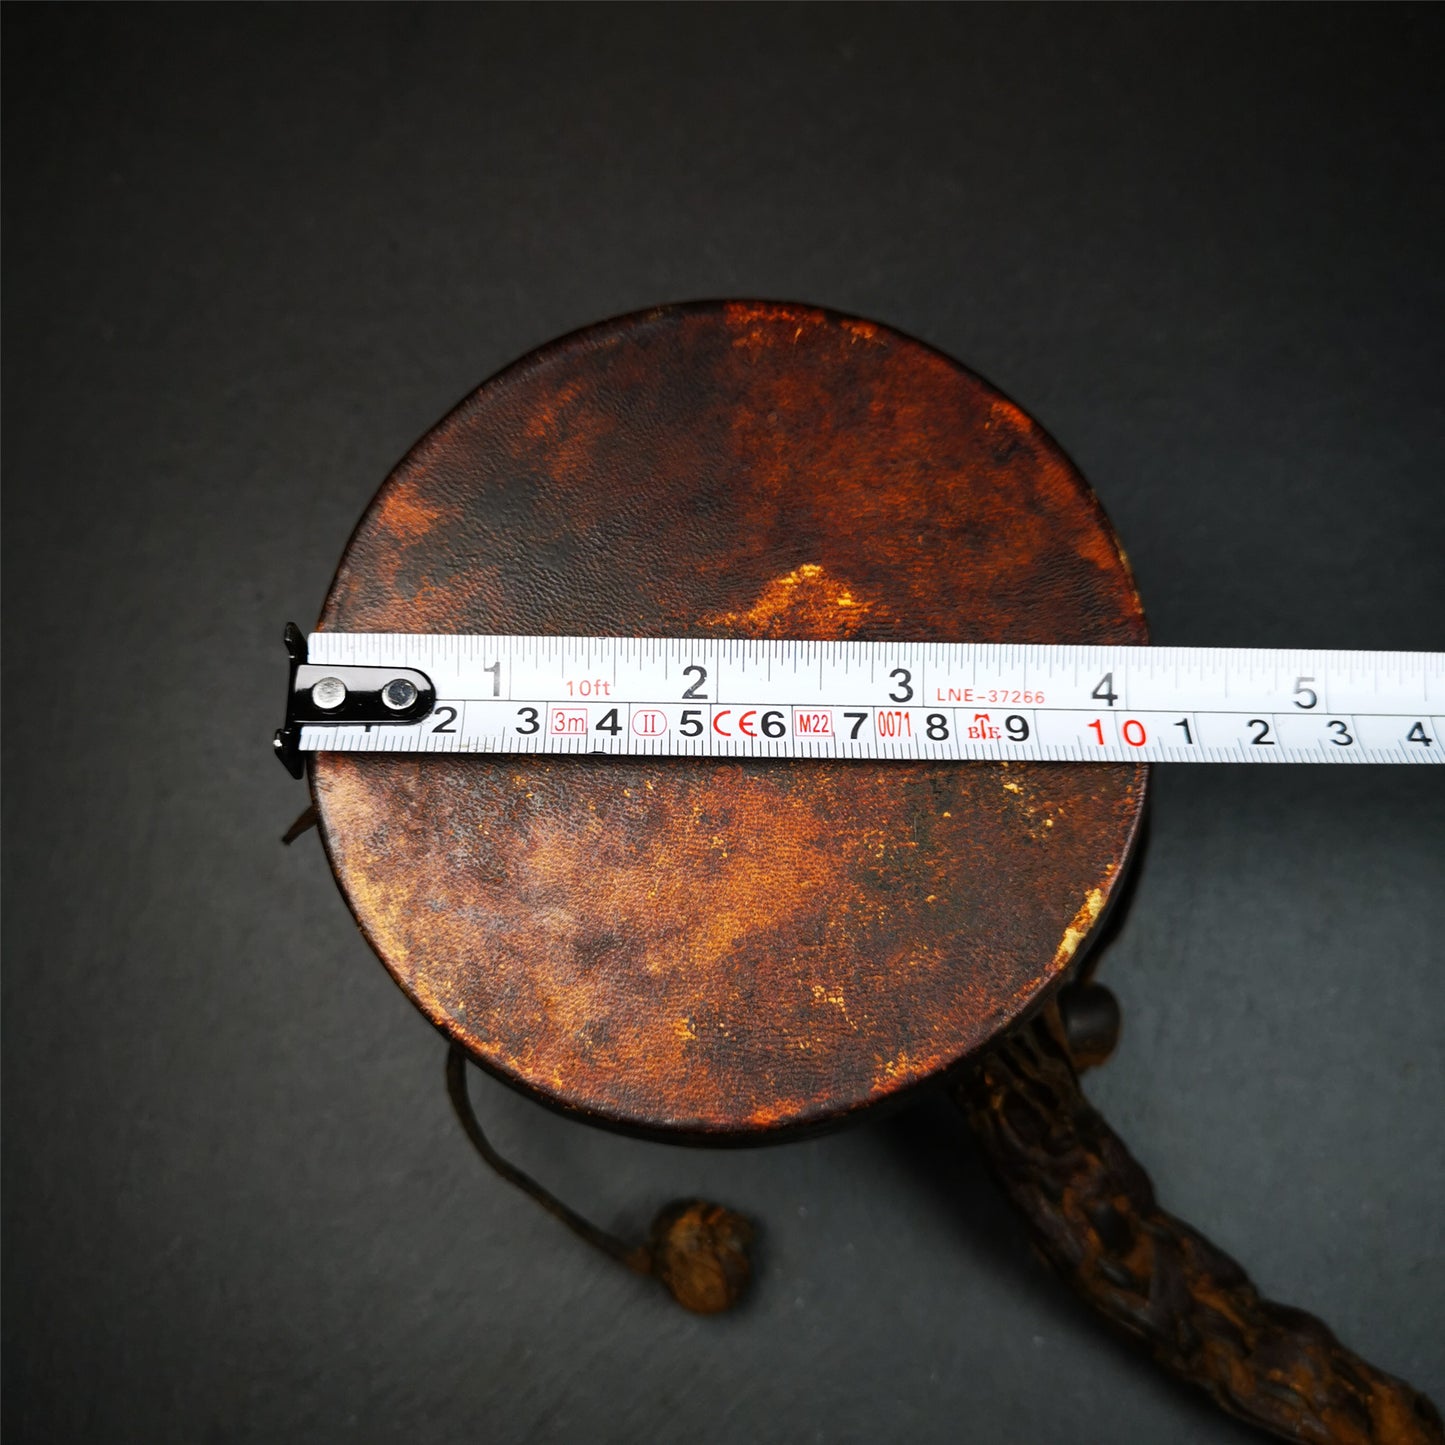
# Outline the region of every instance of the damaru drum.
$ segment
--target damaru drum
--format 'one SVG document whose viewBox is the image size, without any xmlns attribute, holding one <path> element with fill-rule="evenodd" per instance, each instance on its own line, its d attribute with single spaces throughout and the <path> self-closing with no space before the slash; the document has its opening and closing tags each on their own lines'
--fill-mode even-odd
<svg viewBox="0 0 1445 1445">
<path fill-rule="evenodd" d="M 491 1070 L 550 1102 L 598 1120 L 654 1133 L 737 1138 L 834 1120 L 901 1093 L 969 1055 L 1031 1009 L 1059 982 L 1120 881 L 1140 822 L 1144 767 L 372 757 L 321 754 L 311 772 L 327 848 L 343 892 L 380 957 L 427 1017 Z M 1119 544 L 1091 491 L 1055 444 L 1013 404 L 957 363 L 886 328 L 792 305 L 718 304 L 664 309 L 591 328 L 536 353 L 481 387 L 419 444 L 382 487 L 347 548 L 319 625 L 336 630 L 1136 643 L 1146 640 L 1142 609 Z"/>
<path fill-rule="evenodd" d="M 1238 1265 L 1157 1205 L 1147 1176 L 1078 1091 L 1077 1070 L 1098 1050 L 1082 1010 L 1060 1013 L 1056 997 L 1120 886 L 1139 833 L 1147 770 L 1128 765 L 894 763 L 314 753 L 309 763 L 314 800 L 335 876 L 362 929 L 397 982 L 456 1047 L 534 1097 L 597 1122 L 676 1139 L 753 1142 L 842 1120 L 956 1068 L 950 1085 L 1046 1257 L 1101 1310 L 1225 1408 L 1293 1439 L 1439 1441 L 1439 1417 L 1425 1398 L 1346 1351 L 1316 1319 L 1261 1299 Z M 951 359 L 881 326 L 791 304 L 718 303 L 659 309 L 587 329 L 534 353 L 478 389 L 416 446 L 381 488 L 350 540 L 319 619 L 322 630 L 1047 643 L 1144 643 L 1145 620 L 1126 559 L 1092 492 L 1055 443 L 1015 405 Z M 719 1275 L 694 1307 L 726 1303 L 732 1286 Z M 713 1227 L 706 1210 L 683 1220 L 692 1237 Z"/>
</svg>

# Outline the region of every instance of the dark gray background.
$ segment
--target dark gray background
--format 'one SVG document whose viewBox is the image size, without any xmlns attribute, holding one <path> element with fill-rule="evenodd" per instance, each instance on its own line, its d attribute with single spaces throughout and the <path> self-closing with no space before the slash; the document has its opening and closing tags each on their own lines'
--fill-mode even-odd
<svg viewBox="0 0 1445 1445">
<path fill-rule="evenodd" d="M 578 1245 L 471 1156 L 444 1104 L 441 1043 L 391 984 L 352 925 L 312 836 L 288 852 L 276 840 L 305 798 L 268 756 L 283 682 L 281 623 L 313 620 L 347 532 L 396 457 L 465 391 L 524 351 L 582 323 L 660 301 L 730 293 L 806 300 L 884 320 L 965 359 L 1033 411 L 1090 476 L 1127 544 L 1160 643 L 1438 648 L 1445 646 L 1441 14 L 1440 9 L 7 9 L 5 19 L 5 1424 L 11 1441 L 1239 1440 L 1248 1437 L 1104 1334 L 1042 1269 L 947 1111 L 933 1105 L 807 1144 L 716 1155 L 594 1134 L 478 1079 L 474 1090 L 502 1145 L 607 1222 L 639 1224 L 670 1194 L 702 1189 L 760 1216 L 768 1234 L 757 1296 L 735 1317 L 699 1322 Z M 1153 1172 L 1164 1200 L 1244 1260 L 1269 1292 L 1318 1312 L 1363 1353 L 1445 1399 L 1442 775 L 1402 769 L 1158 770 L 1151 847 L 1133 915 L 1103 968 L 1127 1013 L 1122 1049 L 1088 1088 Z"/>
</svg>

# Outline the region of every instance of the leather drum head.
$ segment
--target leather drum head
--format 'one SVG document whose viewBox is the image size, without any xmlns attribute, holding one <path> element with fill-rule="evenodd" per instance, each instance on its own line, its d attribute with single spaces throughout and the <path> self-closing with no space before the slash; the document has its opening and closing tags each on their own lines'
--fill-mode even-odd
<svg viewBox="0 0 1445 1445">
<path fill-rule="evenodd" d="M 1038 1003 L 1062 977 L 1119 881 L 1141 816 L 1146 768 L 1122 765 L 763 762 L 315 754 L 310 767 L 326 847 L 340 887 L 374 949 L 416 1006 L 487 1068 L 546 1101 L 604 1123 L 676 1137 L 738 1139 L 836 1120 L 907 1089 L 977 1050 Z M 1013 404 L 951 359 L 881 326 L 789 304 L 722 303 L 666 308 L 599 325 L 539 350 L 482 386 L 421 441 L 381 488 L 349 542 L 319 625 L 340 630 L 1130 643 L 1146 641 L 1143 612 L 1120 546 L 1089 487 L 1048 436 Z"/>
</svg>

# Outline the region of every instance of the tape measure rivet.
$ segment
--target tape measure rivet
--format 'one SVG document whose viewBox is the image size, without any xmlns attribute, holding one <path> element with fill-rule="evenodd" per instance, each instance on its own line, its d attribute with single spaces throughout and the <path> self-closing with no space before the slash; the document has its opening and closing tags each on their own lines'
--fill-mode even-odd
<svg viewBox="0 0 1445 1445">
<path fill-rule="evenodd" d="M 409 707 L 416 701 L 418 690 L 412 682 L 404 678 L 399 678 L 389 682 L 382 692 L 382 702 L 392 711 L 402 711 Z"/>
<path fill-rule="evenodd" d="M 312 689 L 312 699 L 315 706 L 322 710 L 331 711 L 340 706 L 346 700 L 347 690 L 344 683 L 336 677 L 326 677 L 317 682 Z"/>
</svg>

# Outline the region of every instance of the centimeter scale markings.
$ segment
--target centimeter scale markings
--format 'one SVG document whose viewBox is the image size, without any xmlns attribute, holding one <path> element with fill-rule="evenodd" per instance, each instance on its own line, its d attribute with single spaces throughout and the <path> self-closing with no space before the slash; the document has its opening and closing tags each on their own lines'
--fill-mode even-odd
<svg viewBox="0 0 1445 1445">
<path fill-rule="evenodd" d="M 310 664 L 414 668 L 431 678 L 438 698 L 429 715 L 412 724 L 305 724 L 301 750 L 907 760 L 993 760 L 1436 764 L 1445 759 L 1445 653 L 1313 651 L 1117 646 L 342 633 L 318 632 L 307 640 Z"/>
</svg>

